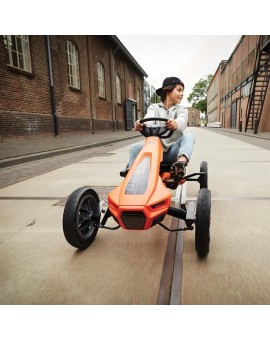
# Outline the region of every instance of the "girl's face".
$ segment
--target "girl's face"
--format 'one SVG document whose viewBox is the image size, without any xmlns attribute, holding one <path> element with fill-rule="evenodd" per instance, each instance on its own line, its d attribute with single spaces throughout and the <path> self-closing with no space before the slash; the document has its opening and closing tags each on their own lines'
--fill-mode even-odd
<svg viewBox="0 0 270 340">
<path fill-rule="evenodd" d="M 172 92 L 168 93 L 167 92 L 167 96 L 166 100 L 168 100 L 172 105 L 179 104 L 180 104 L 181 100 L 182 100 L 183 96 L 184 89 L 182 85 L 178 84 L 179 85 L 176 85 Z"/>
</svg>

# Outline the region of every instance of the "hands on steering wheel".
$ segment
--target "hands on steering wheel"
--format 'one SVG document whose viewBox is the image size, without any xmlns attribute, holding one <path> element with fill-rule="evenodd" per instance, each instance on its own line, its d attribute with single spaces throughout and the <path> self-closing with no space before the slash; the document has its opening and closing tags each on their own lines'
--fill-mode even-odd
<svg viewBox="0 0 270 340">
<path fill-rule="evenodd" d="M 152 136 L 156 136 L 162 139 L 165 139 L 171 137 L 174 132 L 174 130 L 168 129 L 170 128 L 166 125 L 162 126 L 157 125 L 151 126 L 142 125 L 142 130 L 139 130 L 142 135 L 146 137 Z M 155 117 L 151 118 L 145 118 L 140 120 L 139 123 L 142 124 L 145 122 L 150 121 L 163 121 L 167 123 L 168 121 L 168 119 L 164 118 Z M 169 132 L 167 135 L 166 133 L 169 131 Z"/>
</svg>

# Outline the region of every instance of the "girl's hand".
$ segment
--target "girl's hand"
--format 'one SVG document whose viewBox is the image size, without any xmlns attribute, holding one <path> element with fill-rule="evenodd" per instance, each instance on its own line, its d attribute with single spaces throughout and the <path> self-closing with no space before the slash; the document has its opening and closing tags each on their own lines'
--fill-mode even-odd
<svg viewBox="0 0 270 340">
<path fill-rule="evenodd" d="M 138 119 L 135 123 L 135 125 L 134 130 L 137 131 L 141 131 L 143 128 L 144 124 L 139 123 L 139 121 Z"/>
<path fill-rule="evenodd" d="M 166 124 L 169 129 L 172 130 L 176 130 L 178 126 L 176 120 L 172 119 L 169 119 Z"/>
</svg>

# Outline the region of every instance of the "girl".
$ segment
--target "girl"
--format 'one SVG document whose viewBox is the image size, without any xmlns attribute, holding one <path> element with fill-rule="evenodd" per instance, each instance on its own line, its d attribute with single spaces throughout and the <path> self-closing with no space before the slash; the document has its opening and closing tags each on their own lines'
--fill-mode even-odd
<svg viewBox="0 0 270 340">
<path fill-rule="evenodd" d="M 170 170 L 170 176 L 181 180 L 185 175 L 185 169 L 190 159 L 192 153 L 195 140 L 193 135 L 189 133 L 183 134 L 184 131 L 187 126 L 188 116 L 188 111 L 186 107 L 180 105 L 183 96 L 184 88 L 184 84 L 178 77 L 169 77 L 163 80 L 162 87 L 156 91 L 157 95 L 161 97 L 161 103 L 153 104 L 150 105 L 144 118 L 155 117 L 165 118 L 168 119 L 166 125 L 171 130 L 175 130 L 173 135 L 167 139 L 160 139 L 163 147 L 163 163 L 173 163 Z M 143 146 L 144 142 L 141 142 L 131 145 L 129 163 L 129 168 L 130 168 Z M 138 119 L 135 123 L 135 130 L 138 131 L 142 130 L 144 124 L 140 124 Z M 158 122 L 162 124 L 164 122 Z"/>
</svg>

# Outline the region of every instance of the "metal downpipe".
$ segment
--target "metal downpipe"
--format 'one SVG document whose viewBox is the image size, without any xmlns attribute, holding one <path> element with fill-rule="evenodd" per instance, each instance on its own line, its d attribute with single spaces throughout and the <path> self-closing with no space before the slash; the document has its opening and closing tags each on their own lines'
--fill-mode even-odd
<svg viewBox="0 0 270 340">
<path fill-rule="evenodd" d="M 50 43 L 50 38 L 48 34 L 46 37 L 47 47 L 47 51 L 49 70 L 50 89 L 51 94 L 52 108 L 52 112 L 54 124 L 54 132 L 56 137 L 59 136 L 59 132 L 58 119 L 56 112 L 56 101 L 54 85 L 53 78 L 52 61 Z"/>
</svg>

